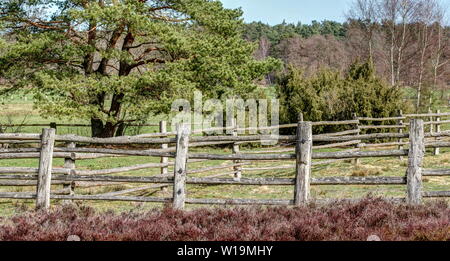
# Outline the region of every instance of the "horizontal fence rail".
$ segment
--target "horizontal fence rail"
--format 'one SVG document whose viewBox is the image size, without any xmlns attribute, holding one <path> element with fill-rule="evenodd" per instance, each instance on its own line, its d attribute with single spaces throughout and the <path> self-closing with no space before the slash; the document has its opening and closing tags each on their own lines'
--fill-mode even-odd
<svg viewBox="0 0 450 261">
<path fill-rule="evenodd" d="M 410 125 L 405 120 L 416 118 L 422 118 L 431 119 L 430 121 L 424 122 L 424 125 L 431 125 L 439 128 L 440 125 L 450 123 L 450 120 L 443 120 L 440 118 L 450 116 L 450 113 L 442 113 L 438 111 L 435 113 L 413 114 L 402 114 L 396 117 L 386 117 L 382 118 L 368 117 L 355 117 L 351 120 L 333 121 L 326 121 L 312 122 L 312 126 L 330 126 L 347 125 L 356 126 L 356 130 L 375 129 L 403 129 L 408 127 Z M 25 124 L 0 124 L 0 127 L 48 127 L 52 128 L 63 127 L 91 127 L 91 124 L 69 123 L 61 123 L 51 122 L 49 123 Z M 143 124 L 125 123 L 125 126 L 134 127 L 160 127 L 160 133 L 139 134 L 137 137 L 162 137 L 175 136 L 177 131 L 167 131 L 166 127 L 162 132 L 161 127 L 161 122 L 164 122 L 165 126 L 167 126 L 167 121 L 162 121 L 158 123 L 147 123 Z M 249 127 L 238 127 L 237 130 L 241 135 L 245 132 L 249 132 L 264 131 L 276 129 L 296 128 L 298 124 L 294 123 L 292 124 L 283 124 L 275 126 L 261 126 L 257 128 Z M 233 126 L 204 128 L 200 129 L 204 125 L 195 123 L 191 125 L 195 128 L 190 134 L 197 134 L 206 132 L 225 131 L 230 131 L 236 128 Z M 395 121 L 400 124 L 388 125 L 365 125 L 362 123 L 371 122 L 391 122 Z"/>
</svg>

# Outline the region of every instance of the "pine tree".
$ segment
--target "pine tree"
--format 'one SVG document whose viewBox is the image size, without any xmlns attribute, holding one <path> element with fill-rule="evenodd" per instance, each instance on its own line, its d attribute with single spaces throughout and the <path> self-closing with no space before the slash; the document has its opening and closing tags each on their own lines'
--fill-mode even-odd
<svg viewBox="0 0 450 261">
<path fill-rule="evenodd" d="M 225 9 L 219 1 L 206 0 L 12 0 L 0 0 L 0 22 L 4 27 L 0 33 L 3 38 L 12 37 L 0 55 L 0 77 L 8 79 L 15 88 L 30 87 L 35 95 L 35 106 L 45 115 L 91 119 L 93 137 L 111 137 L 127 123 L 140 120 L 150 113 L 157 113 L 168 109 L 174 98 L 191 98 L 194 89 L 200 90 L 207 96 L 218 98 L 233 94 L 245 96 L 255 88 L 254 80 L 262 77 L 279 65 L 277 60 L 256 61 L 252 56 L 256 46 L 243 40 L 241 30 L 243 23 L 240 9 Z"/>
</svg>

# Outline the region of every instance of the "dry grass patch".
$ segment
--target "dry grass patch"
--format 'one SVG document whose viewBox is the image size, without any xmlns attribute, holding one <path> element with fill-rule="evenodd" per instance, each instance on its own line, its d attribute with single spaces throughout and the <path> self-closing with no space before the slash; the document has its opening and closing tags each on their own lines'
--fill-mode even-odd
<svg viewBox="0 0 450 261">
<path fill-rule="evenodd" d="M 368 166 L 358 166 L 352 171 L 351 176 L 354 177 L 361 177 L 374 176 L 378 176 L 382 174 L 382 168 L 378 167 Z"/>
</svg>

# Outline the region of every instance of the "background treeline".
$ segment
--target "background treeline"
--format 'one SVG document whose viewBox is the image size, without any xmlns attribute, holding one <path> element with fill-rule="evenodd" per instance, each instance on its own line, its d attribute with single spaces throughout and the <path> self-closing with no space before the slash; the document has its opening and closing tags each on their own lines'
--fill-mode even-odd
<svg viewBox="0 0 450 261">
<path fill-rule="evenodd" d="M 244 36 L 247 40 L 257 42 L 259 47 L 255 55 L 258 60 L 268 57 L 280 58 L 285 64 L 285 74 L 289 66 L 302 70 L 306 76 L 313 76 L 322 72 L 324 68 L 338 72 L 342 75 L 348 73 L 350 67 L 356 62 L 370 61 L 373 65 L 376 76 L 383 80 L 390 86 L 405 87 L 405 93 L 409 94 L 416 111 L 424 111 L 446 98 L 445 92 L 450 82 L 450 28 L 445 20 L 446 7 L 442 6 L 436 0 L 355 0 L 350 10 L 347 14 L 348 20 L 343 23 L 331 21 L 313 22 L 309 25 L 284 23 L 272 26 L 258 22 L 245 24 Z M 276 84 L 277 75 L 273 74 L 267 78 L 266 84 Z"/>
</svg>

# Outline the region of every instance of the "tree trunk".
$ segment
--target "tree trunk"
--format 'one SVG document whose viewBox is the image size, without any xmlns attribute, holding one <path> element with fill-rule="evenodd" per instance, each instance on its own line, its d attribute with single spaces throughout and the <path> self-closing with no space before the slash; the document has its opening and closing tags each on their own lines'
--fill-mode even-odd
<svg viewBox="0 0 450 261">
<path fill-rule="evenodd" d="M 125 123 L 120 123 L 120 125 L 119 123 L 116 131 L 115 136 L 124 136 L 126 126 Z"/>
<path fill-rule="evenodd" d="M 95 137 L 106 138 L 123 135 L 124 129 L 124 123 L 119 121 L 120 117 L 120 113 L 122 108 L 122 101 L 125 95 L 122 93 L 114 93 L 112 96 L 111 104 L 108 112 L 107 113 L 109 117 L 113 118 L 116 122 L 109 121 L 104 123 L 99 119 L 92 118 L 91 121 L 92 136 Z M 134 37 L 132 33 L 128 31 L 123 42 L 122 51 L 129 52 L 130 49 L 134 41 Z M 122 60 L 119 64 L 119 76 L 127 76 L 131 71 L 133 67 L 126 62 Z M 115 46 L 119 38 L 121 33 L 125 27 L 121 26 L 118 30 L 114 32 L 112 37 L 110 41 L 110 46 Z M 100 93 L 92 103 L 98 106 L 103 109 L 105 101 L 105 93 Z M 101 74 L 106 75 L 106 67 L 109 59 L 102 59 L 101 63 L 98 70 Z"/>
<path fill-rule="evenodd" d="M 421 41 L 422 41 L 422 44 L 420 52 L 421 52 L 419 67 L 419 78 L 418 82 L 417 99 L 416 108 L 417 112 L 419 112 L 421 101 L 423 81 L 424 71 L 425 57 L 428 44 L 428 29 L 426 24 L 425 24 L 423 29 L 423 33 Z"/>
<path fill-rule="evenodd" d="M 117 125 L 115 124 L 110 123 L 112 122 L 107 122 L 104 127 L 103 129 L 102 138 L 107 138 L 116 136 L 115 135 L 115 133 L 117 129 Z"/>
<path fill-rule="evenodd" d="M 92 137 L 101 137 L 102 135 L 104 126 L 102 120 L 93 118 L 91 118 L 91 127 Z"/>
<path fill-rule="evenodd" d="M 406 39 L 406 20 L 404 17 L 403 22 L 403 29 L 401 39 L 402 37 L 398 50 L 397 63 L 396 78 L 396 82 L 399 83 L 400 81 L 401 66 L 403 61 L 402 62 L 403 55 L 403 51 Z"/>
<path fill-rule="evenodd" d="M 113 122 L 108 122 L 104 123 L 101 119 L 95 118 L 91 118 L 91 123 L 92 137 L 106 138 L 113 137 L 116 131 L 117 125 L 112 123 Z M 118 99 L 113 99 L 112 105 L 115 118 L 118 114 L 120 110 L 121 104 L 116 100 Z M 97 95 L 97 100 L 93 103 L 98 105 L 99 107 L 103 107 L 105 96 L 106 95 L 102 94 L 98 96 Z M 110 112 L 111 114 L 111 109 Z"/>
<path fill-rule="evenodd" d="M 396 80 L 395 77 L 394 60 L 395 40 L 393 35 L 395 34 L 395 31 L 391 31 L 392 36 L 391 37 L 390 57 L 390 61 L 391 79 L 391 86 L 395 86 L 396 82 L 394 81 Z"/>
<path fill-rule="evenodd" d="M 369 39 L 369 60 L 372 61 L 373 61 L 373 50 L 372 43 L 372 39 Z"/>
<path fill-rule="evenodd" d="M 99 119 L 92 118 L 91 121 L 91 125 L 92 137 L 105 138 L 114 137 L 116 133 L 117 129 L 117 125 L 110 122 L 106 122 L 105 124 Z"/>
</svg>

